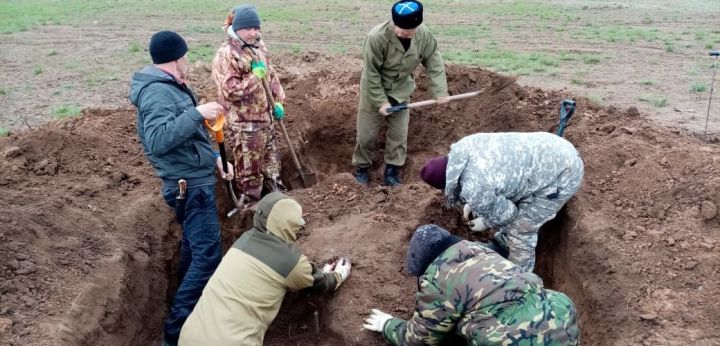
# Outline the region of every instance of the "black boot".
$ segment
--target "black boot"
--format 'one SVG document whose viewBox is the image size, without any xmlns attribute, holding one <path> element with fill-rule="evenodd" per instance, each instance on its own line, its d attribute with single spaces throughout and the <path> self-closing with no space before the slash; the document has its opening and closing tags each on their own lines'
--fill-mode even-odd
<svg viewBox="0 0 720 346">
<path fill-rule="evenodd" d="M 368 183 L 369 179 L 369 167 L 356 167 L 355 173 L 356 181 L 360 184 L 365 185 Z"/>
<path fill-rule="evenodd" d="M 394 165 L 386 164 L 384 172 L 384 182 L 386 186 L 395 187 L 402 185 L 398 175 L 399 171 L 399 167 Z"/>
</svg>

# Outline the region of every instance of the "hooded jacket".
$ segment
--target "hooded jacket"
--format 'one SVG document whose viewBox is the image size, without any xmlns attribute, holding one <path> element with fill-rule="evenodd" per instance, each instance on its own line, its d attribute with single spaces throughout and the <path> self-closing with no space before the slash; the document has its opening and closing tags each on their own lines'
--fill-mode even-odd
<svg viewBox="0 0 720 346">
<path fill-rule="evenodd" d="M 276 316 L 287 289 L 298 290 L 311 287 L 322 292 L 334 291 L 341 282 L 339 274 L 322 272 L 303 255 L 293 243 L 302 224 L 302 209 L 296 201 L 281 193 L 270 193 L 259 202 L 254 218 L 253 228 L 243 234 L 226 254 L 205 288 L 199 301 L 183 326 L 179 341 L 179 345 L 262 345 L 265 332 Z"/>
<path fill-rule="evenodd" d="M 215 160 L 209 136 L 203 126 L 203 118 L 196 108 L 196 98 L 192 91 L 185 84 L 180 84 L 169 74 L 153 66 L 147 66 L 135 73 L 131 79 L 130 92 L 130 102 L 137 107 L 137 132 L 145 154 L 154 168 L 158 176 L 167 180 L 208 177 L 213 178 L 215 167 Z"/>
</svg>

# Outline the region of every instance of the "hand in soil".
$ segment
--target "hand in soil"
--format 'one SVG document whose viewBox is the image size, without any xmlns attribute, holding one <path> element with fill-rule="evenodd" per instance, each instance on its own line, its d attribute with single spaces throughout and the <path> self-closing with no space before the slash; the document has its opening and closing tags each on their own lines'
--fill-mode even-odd
<svg viewBox="0 0 720 346">
<path fill-rule="evenodd" d="M 343 257 L 337 260 L 334 265 L 334 271 L 337 272 L 340 276 L 342 281 L 346 280 L 350 274 L 351 268 L 351 263 L 349 259 Z"/>
<path fill-rule="evenodd" d="M 363 328 L 371 331 L 382 332 L 384 326 L 387 321 L 393 318 L 392 316 L 388 314 L 376 309 L 372 309 L 371 314 L 365 321 Z"/>
</svg>

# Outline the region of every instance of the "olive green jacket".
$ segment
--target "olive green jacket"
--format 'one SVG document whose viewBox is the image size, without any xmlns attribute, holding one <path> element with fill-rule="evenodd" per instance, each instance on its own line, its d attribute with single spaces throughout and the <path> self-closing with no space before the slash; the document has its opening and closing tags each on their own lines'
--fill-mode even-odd
<svg viewBox="0 0 720 346">
<path fill-rule="evenodd" d="M 363 59 L 364 63 L 360 85 L 360 91 L 365 105 L 378 109 L 382 104 L 389 102 L 388 96 L 399 102 L 407 102 L 415 87 L 414 72 L 419 64 L 423 65 L 430 80 L 430 89 L 434 98 L 448 95 L 444 63 L 439 51 L 436 40 L 424 25 L 420 25 L 411 41 L 411 45 L 406 52 L 393 30 L 394 26 L 390 20 L 373 28 L 366 37 L 363 47 Z"/>
<path fill-rule="evenodd" d="M 283 194 L 275 192 L 268 195 L 259 202 L 254 219 L 254 227 L 241 236 L 227 253 L 205 287 L 197 304 L 183 326 L 179 341 L 179 346 L 208 345 L 218 346 L 234 345 L 261 346 L 267 329 L 277 315 L 287 290 L 298 290 L 310 288 L 320 292 L 335 291 L 342 281 L 336 272 L 325 273 L 309 261 L 294 244 L 301 224 L 302 209 L 298 203 Z"/>
</svg>

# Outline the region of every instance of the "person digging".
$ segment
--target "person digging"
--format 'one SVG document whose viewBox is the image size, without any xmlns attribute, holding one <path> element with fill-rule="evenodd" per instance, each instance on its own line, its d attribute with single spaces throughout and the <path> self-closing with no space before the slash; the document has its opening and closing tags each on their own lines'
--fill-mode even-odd
<svg viewBox="0 0 720 346">
<path fill-rule="evenodd" d="M 244 233 L 228 251 L 203 291 L 199 301 L 185 323 L 180 334 L 180 345 L 262 345 L 265 333 L 277 314 L 287 290 L 309 289 L 322 293 L 335 291 L 350 276 L 351 264 L 347 258 L 340 258 L 333 263 L 320 268 L 310 262 L 294 244 L 300 229 L 305 223 L 302 217 L 302 208 L 295 200 L 279 192 L 272 192 L 261 199 L 257 205 L 252 228 Z"/>
<path fill-rule="evenodd" d="M 423 5 L 418 1 L 398 1 L 391 8 L 392 19 L 373 28 L 366 37 L 363 46 L 363 66 L 360 84 L 360 98 L 357 115 L 357 141 L 352 159 L 357 183 L 367 184 L 369 180 L 369 170 L 373 160 L 375 145 L 380 128 L 383 123 L 387 124 L 386 141 L 384 155 L 385 168 L 384 173 L 384 185 L 397 186 L 401 184 L 399 173 L 400 167 L 405 164 L 407 148 L 407 134 L 409 122 L 409 111 L 406 109 L 390 114 L 388 108 L 408 101 L 415 88 L 414 72 L 418 65 L 422 64 L 430 81 L 430 91 L 440 105 L 449 102 L 444 64 L 435 38 L 423 24 Z"/>
<path fill-rule="evenodd" d="M 286 97 L 277 72 L 270 63 L 268 48 L 260 38 L 261 21 L 256 8 L 251 5 L 240 5 L 233 9 L 228 15 L 224 24 L 225 39 L 217 51 L 212 63 L 212 77 L 217 87 L 218 99 L 228 113 L 225 131 L 231 144 L 235 161 L 236 177 L 235 183 L 240 193 L 244 195 L 246 207 L 250 208 L 262 197 L 263 191 L 280 191 L 284 189 L 280 177 L 280 162 L 278 158 L 274 120 L 282 120 L 285 116 L 284 103 Z M 263 84 L 266 78 L 275 103 L 271 104 Z"/>
<path fill-rule="evenodd" d="M 578 345 L 579 333 L 576 310 L 573 303 L 565 294 L 544 288 L 541 279 L 506 260 L 494 251 L 481 244 L 461 239 L 436 225 L 423 225 L 418 228 L 411 239 L 406 258 L 405 269 L 407 273 L 418 278 L 415 312 L 409 321 L 402 320 L 373 308 L 363 327 L 371 331 L 381 332 L 388 344 L 395 345 L 441 345 L 455 334 L 465 339 L 469 345 Z"/>
<path fill-rule="evenodd" d="M 464 218 L 472 231 L 479 232 L 494 228 L 496 232 L 488 245 L 501 253 L 509 253 L 507 258 L 524 270 L 531 272 L 535 264 L 535 251 L 540 227 L 554 218 L 556 214 L 577 191 L 582 183 L 584 168 L 582 160 L 573 145 L 565 139 L 550 133 L 539 132 L 535 133 L 480 133 L 467 136 L 451 145 L 448 156 L 434 158 L 428 161 L 420 173 L 422 180 L 434 187 L 443 190 L 447 206 L 462 206 Z"/>
</svg>

